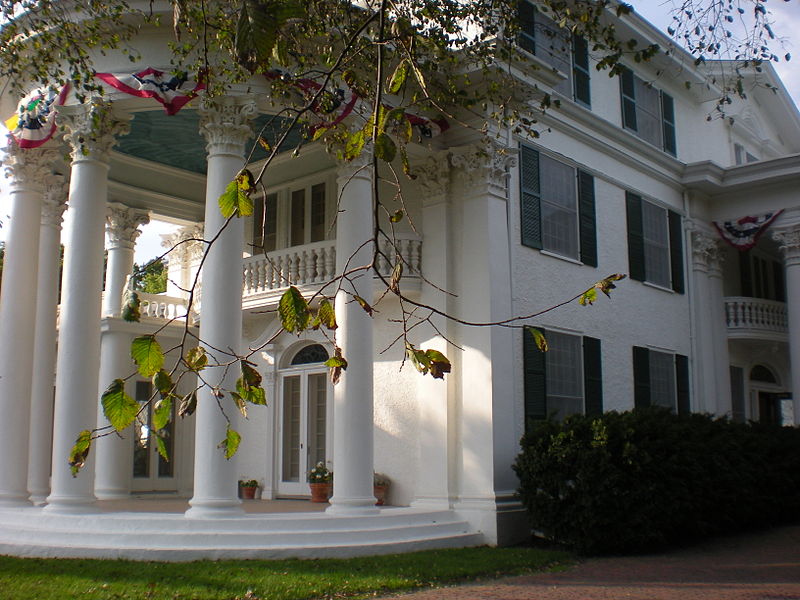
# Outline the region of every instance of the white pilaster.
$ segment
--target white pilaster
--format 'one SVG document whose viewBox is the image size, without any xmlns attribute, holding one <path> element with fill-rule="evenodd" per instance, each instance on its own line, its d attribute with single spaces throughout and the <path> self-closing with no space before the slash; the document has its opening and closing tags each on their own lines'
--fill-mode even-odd
<svg viewBox="0 0 800 600">
<path fill-rule="evenodd" d="M 513 496 L 519 482 L 510 467 L 519 451 L 519 410 L 515 410 L 514 335 L 512 330 L 499 327 L 458 327 L 458 339 L 463 348 L 454 370 L 459 378 L 458 430 L 460 453 L 457 466 L 459 499 L 455 507 L 486 535 L 487 540 L 494 543 L 508 543 L 519 536 L 525 512 Z M 490 143 L 465 147 L 451 153 L 451 162 L 459 187 L 453 190 L 461 205 L 454 208 L 460 219 L 460 236 L 453 254 L 457 256 L 456 316 L 469 321 L 492 322 L 509 318 L 512 310 L 508 212 L 508 169 L 516 164 L 515 150 Z"/>
<path fill-rule="evenodd" d="M 800 223 L 774 229 L 773 238 L 780 243 L 783 255 L 786 274 L 786 289 L 789 337 L 790 361 L 792 392 L 795 425 L 800 425 Z"/>
<path fill-rule="evenodd" d="M 451 287 L 451 236 L 452 232 L 451 205 L 449 196 L 450 178 L 450 166 L 445 152 L 414 168 L 423 198 L 423 213 L 422 226 L 423 240 L 421 261 L 423 278 L 420 299 L 422 303 L 445 312 L 449 312 L 448 293 Z M 450 504 L 451 471 L 449 467 L 449 435 L 451 431 L 449 409 L 449 391 L 452 386 L 452 374 L 440 379 L 417 375 L 417 396 L 419 400 L 418 442 L 421 468 L 418 473 L 414 506 L 430 508 L 448 508 Z M 442 316 L 430 315 L 431 323 L 414 328 L 414 337 L 420 348 L 437 350 L 452 359 L 457 349 L 449 347 L 444 337 L 450 325 Z"/>
<path fill-rule="evenodd" d="M 59 109 L 59 121 L 67 130 L 65 137 L 72 150 L 69 207 L 72 213 L 73 225 L 65 241 L 65 249 L 57 365 L 54 425 L 52 487 L 45 510 L 53 512 L 84 512 L 94 503 L 94 452 L 90 453 L 85 465 L 76 476 L 72 475 L 68 461 L 69 454 L 80 431 L 93 429 L 96 421 L 99 398 L 97 394 L 100 356 L 100 323 L 103 270 L 104 231 L 108 183 L 108 153 L 115 142 L 115 136 L 127 132 L 127 124 L 114 118 L 108 105 L 94 104 L 64 106 Z"/>
<path fill-rule="evenodd" d="M 33 372 L 39 241 L 43 189 L 42 180 L 50 171 L 50 164 L 55 157 L 52 151 L 39 149 L 22 150 L 9 138 L 6 161 L 7 175 L 13 178 L 10 189 L 11 213 L 2 276 L 2 300 L 0 306 L 0 380 L 0 448 L 6 460 L 0 461 L 0 506 L 28 505 L 28 455 L 31 406 L 31 384 Z"/>
<path fill-rule="evenodd" d="M 49 493 L 52 453 L 53 419 L 53 402 L 56 354 L 57 328 L 57 313 L 60 277 L 60 241 L 63 212 L 66 208 L 67 185 L 63 176 L 53 175 L 45 180 L 45 191 L 40 230 L 34 354 L 37 366 L 33 374 L 31 389 L 31 415 L 29 453 L 28 489 L 35 504 L 42 504 Z"/>
<path fill-rule="evenodd" d="M 729 365 L 730 359 L 725 318 L 722 272 L 722 255 L 719 237 L 711 231 L 697 228 L 692 233 L 693 260 L 692 264 L 694 281 L 692 301 L 693 305 L 697 353 L 693 358 L 696 397 L 692 397 L 692 410 L 696 412 L 706 412 L 722 416 L 731 415 L 732 406 Z"/>
<path fill-rule="evenodd" d="M 334 514 L 369 514 L 377 512 L 372 484 L 373 476 L 374 452 L 373 362 L 374 358 L 372 318 L 351 297 L 355 293 L 371 304 L 373 295 L 373 269 L 368 269 L 351 274 L 335 297 L 335 309 L 338 326 L 337 341 L 348 364 L 347 370 L 343 372 L 339 383 L 334 386 L 333 465 L 335 471 L 333 494 L 328 512 Z M 373 237 L 372 176 L 371 160 L 365 152 L 361 157 L 341 168 L 338 179 L 339 199 L 339 211 L 337 219 L 336 264 L 337 274 L 371 264 L 374 245 L 367 243 Z"/>
<path fill-rule="evenodd" d="M 242 253 L 244 241 L 243 219 L 234 217 L 227 225 L 219 210 L 218 199 L 243 167 L 245 144 L 252 134 L 248 123 L 257 113 L 255 102 L 250 98 L 227 97 L 215 104 L 205 103 L 201 106 L 201 130 L 207 141 L 208 162 L 205 219 L 205 240 L 216 239 L 208 249 L 202 271 L 203 295 L 201 312 L 200 339 L 210 357 L 209 364 L 225 365 L 234 360 L 242 341 Z M 218 402 L 213 388 L 234 389 L 239 372 L 238 364 L 228 369 L 223 366 L 209 366 L 203 373 L 203 378 L 211 387 L 205 386 L 199 391 L 196 418 L 194 493 L 187 516 L 200 518 L 243 513 L 237 495 L 237 478 L 236 457 L 227 461 L 218 445 L 226 438 L 227 416 L 231 419 L 231 427 L 235 429 L 239 413 L 228 394 Z"/>
<path fill-rule="evenodd" d="M 121 313 L 123 292 L 127 278 L 133 269 L 135 241 L 140 233 L 139 226 L 149 222 L 149 211 L 133 209 L 118 203 L 112 203 L 108 207 L 106 230 L 109 242 L 106 267 L 105 288 L 102 307 L 103 327 L 101 342 L 100 369 L 98 398 L 114 379 L 126 377 L 136 370 L 130 355 L 130 347 L 133 337 L 131 333 L 114 328 L 114 323 Z M 102 436 L 96 442 L 95 496 L 99 499 L 125 498 L 129 495 L 131 486 L 132 442 L 130 428 L 120 435 L 114 434 Z M 107 432 L 110 425 L 103 412 L 102 405 L 97 403 L 97 427 Z M 132 396 L 132 381 L 126 383 L 127 393 Z"/>
</svg>

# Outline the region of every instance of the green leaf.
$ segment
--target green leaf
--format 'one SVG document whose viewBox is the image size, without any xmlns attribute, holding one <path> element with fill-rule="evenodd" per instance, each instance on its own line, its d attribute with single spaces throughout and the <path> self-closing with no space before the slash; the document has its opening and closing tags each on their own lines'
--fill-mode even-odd
<svg viewBox="0 0 800 600">
<path fill-rule="evenodd" d="M 235 455 L 239 447 L 241 440 L 241 436 L 238 432 L 234 430 L 228 425 L 226 429 L 226 436 L 217 447 L 224 449 L 225 458 L 228 460 Z"/>
<path fill-rule="evenodd" d="M 152 381 L 154 386 L 163 398 L 172 392 L 173 384 L 169 373 L 162 369 L 153 376 Z"/>
<path fill-rule="evenodd" d="M 241 395 L 235 392 L 231 392 L 231 397 L 233 398 L 234 402 L 241 414 L 242 414 L 243 418 L 247 419 L 247 407 L 246 402 Z"/>
<path fill-rule="evenodd" d="M 258 386 L 261 384 L 262 378 L 258 371 L 251 366 L 252 365 L 243 359 L 240 364 L 243 379 L 246 384 L 250 386 Z"/>
<path fill-rule="evenodd" d="M 398 94 L 405 83 L 407 79 L 409 71 L 409 64 L 406 58 L 399 63 L 390 79 L 387 90 L 390 94 Z"/>
<path fill-rule="evenodd" d="M 163 367 L 164 361 L 164 355 L 159 344 L 154 335 L 144 335 L 134 339 L 131 346 L 131 356 L 137 365 L 139 373 L 144 377 L 150 378 Z"/>
<path fill-rule="evenodd" d="M 88 430 L 82 430 L 77 438 L 75 443 L 70 452 L 69 457 L 69 463 L 73 477 L 76 477 L 79 471 L 84 465 L 90 451 L 92 440 L 92 433 Z"/>
<path fill-rule="evenodd" d="M 158 453 L 165 461 L 169 462 L 169 456 L 165 438 L 160 435 L 156 434 L 155 438 L 156 438 L 157 449 Z"/>
<path fill-rule="evenodd" d="M 281 321 L 283 327 L 287 332 L 299 334 L 308 328 L 311 316 L 307 301 L 305 299 L 296 287 L 290 286 L 283 295 L 279 302 L 278 311 Z"/>
<path fill-rule="evenodd" d="M 433 378 L 443 379 L 445 374 L 451 372 L 451 363 L 444 354 L 434 349 L 427 349 L 425 353 L 430 364 L 429 371 Z"/>
<path fill-rule="evenodd" d="M 389 162 L 393 161 L 396 156 L 397 150 L 396 144 L 386 132 L 380 132 L 375 141 L 375 156 L 380 159 Z"/>
<path fill-rule="evenodd" d="M 223 217 L 228 218 L 235 215 L 239 217 L 252 215 L 254 210 L 254 205 L 250 195 L 254 188 L 254 178 L 250 171 L 245 169 L 240 172 L 233 181 L 228 184 L 225 191 L 220 197 L 218 201 L 221 213 Z"/>
<path fill-rule="evenodd" d="M 197 406 L 197 396 L 195 391 L 183 397 L 180 404 L 178 408 L 178 414 L 181 418 L 192 415 L 195 411 Z"/>
<path fill-rule="evenodd" d="M 124 320 L 130 322 L 139 322 L 141 317 L 140 307 L 141 303 L 139 296 L 134 290 L 128 289 L 125 293 L 123 299 L 123 305 L 121 315 Z"/>
<path fill-rule="evenodd" d="M 579 301 L 580 305 L 584 306 L 591 305 L 596 301 L 597 297 L 597 289 L 593 287 L 587 290 L 580 296 Z"/>
<path fill-rule="evenodd" d="M 244 402 L 249 402 L 256 405 L 266 405 L 266 395 L 265 390 L 261 387 L 262 377 L 247 361 L 243 360 L 240 363 L 242 375 L 236 382 L 236 392 L 232 394 L 239 409 L 246 418 L 246 409 L 243 405 Z"/>
<path fill-rule="evenodd" d="M 323 299 L 320 303 L 317 313 L 316 320 L 317 321 L 331 331 L 335 330 L 338 326 L 336 322 L 335 311 L 333 306 L 327 299 Z"/>
<path fill-rule="evenodd" d="M 172 412 L 172 396 L 168 395 L 157 402 L 153 410 L 153 416 L 152 427 L 157 431 L 166 427 L 170 423 Z"/>
<path fill-rule="evenodd" d="M 347 137 L 344 150 L 344 158 L 347 160 L 352 160 L 360 155 L 367 140 L 367 136 L 363 129 L 350 133 Z"/>
<path fill-rule="evenodd" d="M 399 209 L 396 212 L 391 215 L 390 220 L 391 223 L 397 223 L 401 221 L 404 215 L 404 214 L 403 210 Z"/>
<path fill-rule="evenodd" d="M 191 371 L 198 372 L 203 370 L 208 365 L 208 357 L 204 348 L 199 346 L 189 349 L 187 352 L 184 360 L 187 366 Z"/>
<path fill-rule="evenodd" d="M 541 352 L 548 352 L 548 345 L 545 337 L 539 329 L 530 326 L 526 326 L 525 329 L 530 332 L 534 339 L 537 347 Z"/>
<path fill-rule="evenodd" d="M 330 369 L 330 375 L 331 381 L 335 386 L 340 380 L 342 371 L 346 370 L 348 363 L 343 357 L 341 348 L 336 345 L 334 355 L 325 361 L 324 365 Z"/>
<path fill-rule="evenodd" d="M 121 379 L 115 379 L 101 396 L 101 402 L 104 414 L 116 431 L 121 431 L 128 427 L 134 420 L 139 410 L 139 405 L 135 400 L 126 394 L 124 390 L 125 382 Z"/>
</svg>

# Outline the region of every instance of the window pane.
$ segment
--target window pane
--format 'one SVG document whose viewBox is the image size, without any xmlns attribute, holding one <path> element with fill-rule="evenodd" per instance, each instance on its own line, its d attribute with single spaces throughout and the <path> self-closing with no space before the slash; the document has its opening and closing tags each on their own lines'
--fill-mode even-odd
<svg viewBox="0 0 800 600">
<path fill-rule="evenodd" d="M 541 154 L 540 159 L 542 236 L 543 248 L 573 258 L 578 258 L 579 243 L 578 238 L 578 226 L 576 176 L 573 168 Z"/>
<path fill-rule="evenodd" d="M 548 413 L 556 412 L 556 419 L 562 419 L 569 415 L 583 412 L 583 386 L 581 340 L 579 336 L 563 334 L 548 331 L 547 338 L 549 349 L 546 355 L 546 373 L 547 407 Z"/>
<path fill-rule="evenodd" d="M 283 412 L 282 460 L 282 481 L 300 482 L 300 477 L 299 453 L 300 449 L 300 376 L 284 377 Z"/>
<path fill-rule="evenodd" d="M 277 194 L 267 194 L 266 201 L 262 198 L 257 199 L 254 205 L 253 226 L 253 250 L 254 254 L 270 252 L 276 249 L 277 215 Z"/>
<path fill-rule="evenodd" d="M 642 207 L 645 268 L 646 281 L 666 287 L 670 287 L 671 277 L 667 215 L 666 210 L 647 202 L 643 202 Z"/>
<path fill-rule="evenodd" d="M 667 353 L 659 352 L 651 350 L 649 354 L 650 387 L 651 391 L 651 401 L 652 405 L 665 407 L 675 410 L 676 406 L 675 372 L 674 359 L 674 355 Z"/>
<path fill-rule="evenodd" d="M 316 184 L 311 189 L 311 237 L 310 242 L 324 241 L 326 232 L 325 197 L 325 184 Z"/>
<path fill-rule="evenodd" d="M 637 128 L 639 137 L 661 148 L 662 144 L 662 127 L 660 102 L 661 100 L 659 91 L 637 77 L 635 79 L 636 90 Z"/>
<path fill-rule="evenodd" d="M 150 427 L 149 410 L 144 410 L 136 418 L 134 424 L 134 438 L 133 477 L 149 477 L 150 471 Z M 135 398 L 141 410 L 143 405 L 149 401 L 151 393 L 151 382 L 137 381 L 135 388 Z"/>
<path fill-rule="evenodd" d="M 326 405 L 327 383 L 327 374 L 323 373 L 308 374 L 308 447 L 308 457 L 307 471 L 319 462 L 326 463 Z"/>
<path fill-rule="evenodd" d="M 572 36 L 568 29 L 560 28 L 557 23 L 540 12 L 536 12 L 535 53 L 537 57 L 563 74 L 568 78 L 552 88 L 566 96 L 571 97 L 572 91 L 571 83 L 572 69 Z"/>
<path fill-rule="evenodd" d="M 305 238 L 305 189 L 292 192 L 291 201 L 291 219 L 290 242 L 290 246 L 302 245 L 306 243 Z"/>
</svg>

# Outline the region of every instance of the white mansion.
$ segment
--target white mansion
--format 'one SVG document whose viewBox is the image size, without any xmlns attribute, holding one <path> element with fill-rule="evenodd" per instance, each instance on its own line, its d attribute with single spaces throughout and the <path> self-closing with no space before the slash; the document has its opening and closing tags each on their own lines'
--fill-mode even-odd
<svg viewBox="0 0 800 600">
<path fill-rule="evenodd" d="M 791 425 L 800 420 L 800 338 L 800 115 L 769 64 L 745 77 L 746 99 L 733 98 L 726 118 L 707 119 L 720 92 L 711 81 L 726 65 L 709 63 L 700 69 L 680 50 L 637 64 L 617 78 L 597 71 L 586 43 L 571 39 L 570 52 L 553 55 L 552 43 L 535 34 L 540 14 L 532 10 L 521 44 L 543 68 L 522 76 L 561 99 L 540 119 L 540 139 L 499 135 L 488 154 L 479 135 L 454 125 L 409 149 L 416 178 L 403 184 L 408 219 L 398 224 L 398 246 L 408 267 L 400 285 L 407 295 L 465 321 L 492 322 L 532 314 L 569 298 L 611 273 L 626 273 L 613 295 L 585 308 L 574 303 L 528 321 L 544 331 L 551 350 L 540 354 L 522 329 L 468 326 L 442 319 L 413 331 L 415 343 L 444 352 L 453 362 L 452 372 L 439 381 L 402 365 L 403 347 L 390 346 L 399 333 L 397 300 L 385 298 L 373 320 L 354 302 L 337 305 L 338 338 L 350 365 L 334 387 L 323 365 L 333 348 L 318 331 L 296 336 L 282 331 L 275 308 L 289 281 L 310 296 L 332 277 L 372 234 L 370 171 L 337 161 L 315 144 L 280 155 L 271 167 L 254 218 L 236 219 L 217 240 L 202 265 L 201 289 L 187 317 L 187 297 L 206 245 L 224 222 L 216 201 L 244 164 L 256 127 L 274 110 L 266 77 L 213 103 L 198 97 L 183 105 L 131 87 L 132 69 L 142 81 L 170 64 L 157 30 L 142 32 L 147 63 L 131 66 L 126 56 L 101 56 L 96 69 L 108 84 L 107 111 L 81 103 L 68 93 L 51 105 L 63 132 L 41 145 L 9 141 L 6 165 L 13 200 L 3 271 L 0 313 L 0 552 L 36 555 L 187 559 L 201 557 L 337 556 L 441 546 L 509 543 L 527 534 L 512 466 L 527 419 L 655 406 Z M 229 461 L 218 447 L 228 425 L 209 387 L 201 390 L 195 414 L 175 420 L 168 438 L 171 461 L 159 457 L 146 410 L 130 431 L 97 439 L 82 470 L 73 478 L 67 459 L 79 431 L 106 425 L 98 398 L 113 379 L 135 372 L 129 350 L 133 337 L 157 331 L 164 348 L 177 344 L 188 329 L 210 348 L 258 349 L 251 357 L 263 377 L 269 403 L 240 420 L 232 403 L 226 411 L 242 434 L 241 448 Z M 119 314 L 139 226 L 156 217 L 184 225 L 169 258 L 169 287 L 165 295 L 145 295 L 141 323 L 126 322 Z M 333 497 L 325 513 L 243 512 L 236 480 L 257 479 L 262 500 L 308 497 L 307 470 L 321 460 L 335 472 Z M 653 26 L 633 13 L 617 23 L 619 35 L 670 45 Z M 391 477 L 390 506 L 374 507 L 373 470 Z M 167 498 L 188 499 L 183 509 L 142 512 L 137 506 Z M 143 403 L 153 394 L 149 380 L 129 378 L 127 393 Z M 354 285 L 368 299 L 380 290 L 378 282 L 362 276 Z M 14 113 L 20 98 L 0 97 L 3 116 Z M 63 210 L 72 212 L 73 228 L 61 237 Z M 59 286 L 59 243 L 64 245 L 63 275 Z"/>
</svg>

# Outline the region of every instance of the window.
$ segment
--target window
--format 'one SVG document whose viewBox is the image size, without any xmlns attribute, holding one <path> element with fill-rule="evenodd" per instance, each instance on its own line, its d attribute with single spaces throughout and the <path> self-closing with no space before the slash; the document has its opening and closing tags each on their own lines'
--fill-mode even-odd
<svg viewBox="0 0 800 600">
<path fill-rule="evenodd" d="M 593 415 L 603 412 L 601 343 L 599 339 L 550 331 L 544 333 L 550 350 L 542 353 L 537 347 L 532 335 L 528 331 L 523 331 L 524 386 L 526 423 L 532 420 L 541 420 L 551 415 L 560 420 L 570 415 L 584 413 Z"/>
<path fill-rule="evenodd" d="M 663 287 L 670 288 L 679 293 L 684 293 L 683 237 L 681 216 L 677 213 L 658 206 L 631 192 L 626 192 L 626 205 L 628 236 L 629 268 L 630 277 L 635 280 L 649 282 Z"/>
<path fill-rule="evenodd" d="M 744 165 L 742 164 L 757 162 L 759 159 L 755 156 L 749 152 L 739 143 L 734 143 L 735 163 L 737 165 Z"/>
<path fill-rule="evenodd" d="M 739 252 L 741 296 L 786 302 L 786 295 L 784 273 L 784 268 L 782 262 L 773 259 L 755 249 Z"/>
<path fill-rule="evenodd" d="M 676 156 L 676 138 L 674 108 L 674 100 L 670 95 L 657 89 L 637 76 L 629 69 L 624 69 L 620 75 L 620 82 L 622 101 L 622 113 L 623 127 L 649 143 L 671 154 Z"/>
<path fill-rule="evenodd" d="M 681 355 L 634 346 L 633 351 L 634 393 L 634 401 L 635 407 L 660 406 L 668 408 L 681 414 L 690 412 L 688 357 Z"/>
<path fill-rule="evenodd" d="M 323 241 L 329 235 L 330 223 L 325 182 L 268 194 L 265 199 L 259 198 L 254 202 L 252 246 L 254 254 L 267 253 L 280 248 L 296 246 Z"/>
<path fill-rule="evenodd" d="M 566 80 L 554 86 L 554 90 L 588 107 L 591 107 L 590 80 L 588 45 L 585 39 L 571 34 L 568 29 L 559 27 L 557 23 L 541 12 L 528 0 L 519 0 L 518 15 L 520 30 L 518 42 L 521 48 L 534 55 L 545 63 L 566 76 Z"/>
<path fill-rule="evenodd" d="M 277 194 L 273 193 L 267 195 L 265 201 L 263 197 L 256 200 L 254 207 L 253 234 L 253 254 L 265 253 L 273 251 L 277 248 Z"/>
<path fill-rule="evenodd" d="M 594 178 L 589 174 L 523 145 L 521 149 L 520 175 L 521 191 L 521 243 L 526 246 L 550 251 L 563 256 L 579 260 L 587 265 L 597 267 L 597 247 L 595 224 Z"/>
</svg>

